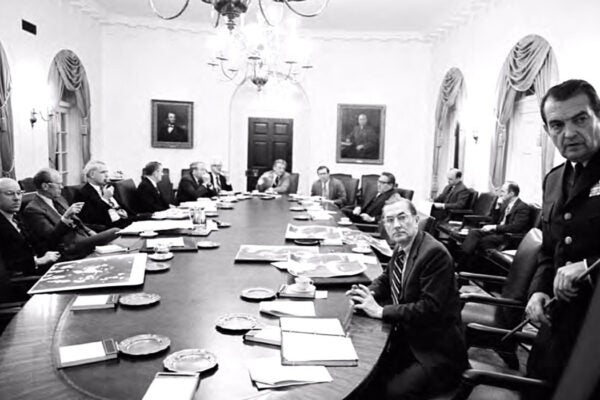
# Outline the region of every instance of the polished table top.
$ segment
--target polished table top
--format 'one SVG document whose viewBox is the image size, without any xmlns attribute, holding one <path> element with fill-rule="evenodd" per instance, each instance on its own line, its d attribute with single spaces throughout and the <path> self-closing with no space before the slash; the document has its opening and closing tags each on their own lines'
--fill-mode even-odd
<svg viewBox="0 0 600 400">
<path fill-rule="evenodd" d="M 240 244 L 262 244 L 283 245 L 286 225 L 291 221 L 296 224 L 336 224 L 322 221 L 304 222 L 294 221 L 286 197 L 275 200 L 250 199 L 236 203 L 234 210 L 219 210 L 219 219 L 232 223 L 232 227 L 213 232 L 208 239 L 222 243 L 218 249 L 176 253 L 169 270 L 161 273 L 146 273 L 144 286 L 87 292 L 129 293 L 142 291 L 159 294 L 162 300 L 155 306 L 134 309 L 122 307 L 116 309 L 72 312 L 67 307 L 74 296 L 70 294 L 35 295 L 9 325 L 0 339 L 0 399 L 141 399 L 155 373 L 163 370 L 162 361 L 169 354 L 185 348 L 203 348 L 215 353 L 219 364 L 217 369 L 203 374 L 195 399 L 241 399 L 254 398 L 283 399 L 347 399 L 367 378 L 383 351 L 390 332 L 390 325 L 359 315 L 353 315 L 348 329 L 359 357 L 359 365 L 355 367 L 328 367 L 334 382 L 291 387 L 259 392 L 252 384 L 244 361 L 258 357 L 279 355 L 279 349 L 271 346 L 244 344 L 240 334 L 225 334 L 215 330 L 215 322 L 222 314 L 243 312 L 256 316 L 260 323 L 278 325 L 278 319 L 258 314 L 258 304 L 242 300 L 239 295 L 243 289 L 257 286 L 277 289 L 279 285 L 290 281 L 290 275 L 266 263 L 233 263 Z M 58 370 L 56 366 L 57 346 L 82 343 L 109 338 L 120 340 L 140 333 L 154 333 L 168 336 L 171 340 L 171 348 L 159 354 L 142 358 L 119 357 L 119 359 Z M 349 303 L 344 294 L 346 286 L 325 287 L 329 291 L 327 300 L 314 300 L 317 316 L 342 318 L 348 314 Z M 366 274 L 372 279 L 380 273 L 381 266 L 369 266 Z M 323 247 L 320 252 L 341 251 L 340 247 Z M 130 238 L 131 244 L 142 239 Z"/>
</svg>

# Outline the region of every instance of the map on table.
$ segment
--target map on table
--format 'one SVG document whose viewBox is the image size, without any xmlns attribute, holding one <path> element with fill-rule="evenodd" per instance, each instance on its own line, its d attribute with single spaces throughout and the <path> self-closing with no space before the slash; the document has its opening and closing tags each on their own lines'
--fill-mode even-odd
<svg viewBox="0 0 600 400">
<path fill-rule="evenodd" d="M 367 269 L 361 257 L 353 254 L 341 253 L 329 253 L 325 254 L 305 255 L 300 256 L 296 255 L 290 255 L 290 264 L 288 267 L 288 272 L 295 276 L 305 276 L 313 278 L 325 278 L 357 275 L 363 272 Z"/>
<path fill-rule="evenodd" d="M 27 293 L 31 294 L 48 293 L 84 289 L 139 285 L 143 283 L 146 263 L 146 253 L 134 254 L 116 255 L 97 257 L 58 263 L 52 266 L 36 283 Z"/>
<path fill-rule="evenodd" d="M 340 228 L 342 233 L 343 239 L 343 244 L 353 245 L 357 245 L 358 243 L 363 241 L 368 243 L 368 244 L 376 249 L 386 256 L 391 257 L 393 252 L 386 240 L 381 239 L 377 239 L 368 234 L 362 232 L 358 230 L 354 230 L 347 228 Z"/>
<path fill-rule="evenodd" d="M 315 239 L 342 242 L 342 234 L 339 228 L 330 226 L 312 225 L 303 225 L 299 226 L 288 223 L 285 236 L 286 239 Z"/>
<path fill-rule="evenodd" d="M 262 261 L 266 262 L 279 261 L 287 261 L 291 254 L 299 255 L 306 254 L 310 255 L 313 254 L 318 254 L 319 250 L 317 246 L 308 246 L 304 247 L 294 246 L 255 245 L 241 245 L 235 257 L 235 261 Z"/>
</svg>

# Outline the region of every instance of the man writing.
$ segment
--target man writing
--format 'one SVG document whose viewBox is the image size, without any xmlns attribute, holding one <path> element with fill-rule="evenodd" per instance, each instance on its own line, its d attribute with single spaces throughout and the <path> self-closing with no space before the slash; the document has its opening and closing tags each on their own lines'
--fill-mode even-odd
<svg viewBox="0 0 600 400">
<path fill-rule="evenodd" d="M 321 166 L 317 168 L 318 180 L 314 182 L 311 188 L 311 196 L 319 196 L 323 198 L 327 201 L 330 201 L 339 207 L 343 206 L 346 201 L 346 191 L 343 183 L 336 179 L 331 177 L 330 174 L 329 168 L 325 166 Z"/>
<path fill-rule="evenodd" d="M 450 216 L 449 211 L 456 209 L 466 209 L 469 198 L 469 192 L 468 190 L 462 181 L 462 172 L 457 169 L 452 169 L 448 172 L 447 177 L 448 185 L 443 190 L 433 201 L 431 216 L 435 218 L 439 221 L 447 220 Z"/>
<path fill-rule="evenodd" d="M 287 162 L 282 159 L 276 159 L 273 165 L 273 169 L 262 174 L 259 179 L 256 187 L 258 191 L 262 192 L 280 194 L 288 193 L 290 186 L 290 174 L 286 172 Z"/>
<path fill-rule="evenodd" d="M 355 285 L 346 293 L 354 303 L 354 308 L 365 312 L 368 316 L 392 323 L 394 327 L 383 368 L 383 374 L 372 388 L 385 387 L 383 396 L 376 395 L 372 398 L 399 399 L 422 399 L 429 395 L 448 389 L 459 382 L 461 374 L 468 364 L 465 344 L 462 335 L 459 300 L 452 259 L 447 250 L 429 234 L 418 231 L 418 217 L 415 207 L 408 199 L 402 199 L 384 207 L 382 217 L 386 231 L 396 246 L 388 267 L 370 286 Z"/>
</svg>

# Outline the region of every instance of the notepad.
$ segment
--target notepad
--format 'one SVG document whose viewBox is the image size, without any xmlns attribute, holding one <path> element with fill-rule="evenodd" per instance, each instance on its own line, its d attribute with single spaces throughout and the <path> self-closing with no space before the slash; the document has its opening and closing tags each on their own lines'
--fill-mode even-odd
<svg viewBox="0 0 600 400">
<path fill-rule="evenodd" d="M 323 382 L 331 382 L 333 379 L 325 367 L 319 366 L 283 366 L 279 357 L 264 357 L 250 360 L 246 362 L 251 378 L 259 389 Z"/>
<path fill-rule="evenodd" d="M 264 328 L 250 331 L 246 333 L 243 337 L 244 341 L 249 342 L 259 343 L 277 346 L 281 346 L 281 329 L 276 326 L 265 326 Z"/>
<path fill-rule="evenodd" d="M 115 294 L 108 294 L 106 295 L 78 295 L 74 301 L 71 306 L 71 310 L 75 311 L 84 310 L 114 308 L 118 300 L 119 295 Z"/>
<path fill-rule="evenodd" d="M 142 400 L 162 400 L 166 399 L 173 400 L 189 400 L 193 399 L 199 383 L 199 375 L 195 373 L 177 373 L 157 372 L 152 382 L 148 388 Z"/>
<path fill-rule="evenodd" d="M 287 317 L 280 317 L 280 327 L 282 331 L 302 333 L 308 333 L 339 336 L 345 336 L 345 332 L 339 319 L 335 318 L 309 318 Z"/>
<path fill-rule="evenodd" d="M 113 339 L 106 339 L 106 340 L 74 345 L 59 347 L 59 368 L 67 367 L 97 362 L 117 358 L 117 354 L 118 350 L 116 344 Z"/>
<path fill-rule="evenodd" d="M 171 238 L 166 238 L 146 239 L 146 248 L 155 248 L 161 246 L 165 246 L 170 248 L 177 247 L 186 247 L 184 242 L 183 237 L 175 237 Z"/>
<path fill-rule="evenodd" d="M 265 301 L 260 303 L 259 308 L 260 312 L 276 316 L 303 316 L 308 317 L 316 315 L 313 301 L 294 301 L 276 300 L 274 301 Z"/>
</svg>

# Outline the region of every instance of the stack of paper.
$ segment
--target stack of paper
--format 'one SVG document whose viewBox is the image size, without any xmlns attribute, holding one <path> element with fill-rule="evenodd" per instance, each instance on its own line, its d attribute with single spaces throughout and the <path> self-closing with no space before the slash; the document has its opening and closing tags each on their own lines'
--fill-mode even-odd
<svg viewBox="0 0 600 400">
<path fill-rule="evenodd" d="M 146 239 L 146 247 L 150 249 L 161 247 L 175 248 L 178 247 L 186 247 L 184 242 L 183 237 L 171 237 L 169 238 L 164 238 Z"/>
<path fill-rule="evenodd" d="M 114 244 L 109 244 L 111 245 L 96 246 L 95 248 L 95 252 L 99 254 L 108 254 L 121 252 L 128 251 L 128 249 L 118 245 Z"/>
<path fill-rule="evenodd" d="M 281 329 L 276 326 L 266 326 L 261 329 L 252 330 L 247 333 L 243 336 L 244 341 L 250 342 L 267 344 L 275 346 L 281 346 Z"/>
<path fill-rule="evenodd" d="M 247 361 L 247 365 L 251 378 L 259 389 L 298 385 L 322 382 L 331 382 L 333 379 L 325 367 L 313 366 L 283 366 L 279 357 L 268 357 L 264 358 L 260 358 Z"/>
<path fill-rule="evenodd" d="M 113 339 L 108 339 L 102 341 L 59 347 L 59 368 L 91 363 L 117 358 L 117 348 Z"/>
<path fill-rule="evenodd" d="M 276 300 L 274 301 L 265 301 L 260 303 L 259 308 L 260 312 L 276 316 L 304 316 L 308 317 L 316 315 L 313 301 L 296 301 Z"/>
<path fill-rule="evenodd" d="M 332 218 L 332 216 L 326 211 L 320 210 L 317 210 L 313 211 L 307 211 L 308 215 L 310 216 L 312 220 L 328 220 Z"/>
<path fill-rule="evenodd" d="M 178 229 L 191 229 L 194 227 L 192 221 L 189 219 L 183 219 L 181 220 L 160 220 L 138 221 L 133 222 L 133 223 L 120 231 L 121 234 L 136 234 L 145 231 L 156 231 Z"/>
<path fill-rule="evenodd" d="M 102 309 L 111 308 L 115 308 L 119 295 L 115 294 L 107 294 L 103 295 L 78 295 L 74 301 L 71 306 L 71 310 L 75 311 L 80 310 Z"/>
</svg>

